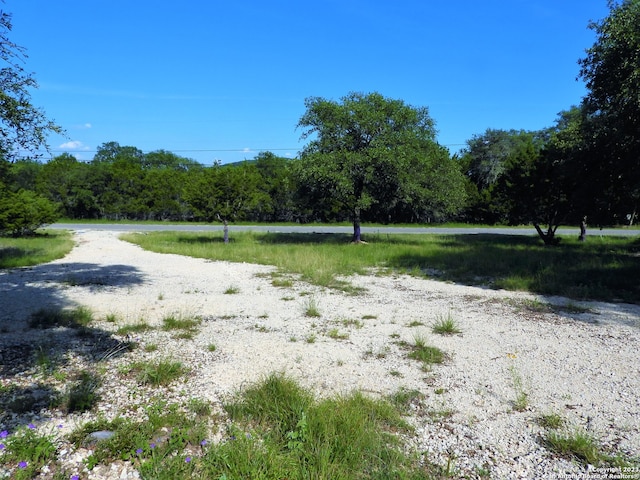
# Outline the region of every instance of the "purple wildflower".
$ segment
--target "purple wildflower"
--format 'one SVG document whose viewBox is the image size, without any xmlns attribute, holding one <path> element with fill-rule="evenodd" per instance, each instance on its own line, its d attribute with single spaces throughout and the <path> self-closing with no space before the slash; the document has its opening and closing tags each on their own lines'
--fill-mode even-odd
<svg viewBox="0 0 640 480">
<path fill-rule="evenodd" d="M 2 443 L 0 443 L 0 450 L 4 450 L 5 449 L 5 445 Z"/>
<path fill-rule="evenodd" d="M 188 463 L 192 462 L 191 461 L 191 457 L 189 456 L 185 458 L 185 462 Z"/>
<path fill-rule="evenodd" d="M 29 429 L 35 429 L 36 427 L 33 423 L 29 423 L 28 426 Z"/>
<path fill-rule="evenodd" d="M 150 446 L 151 449 L 153 449 L 157 446 L 156 445 L 155 443 L 151 443 Z"/>
<path fill-rule="evenodd" d="M 143 449 L 139 448 L 136 450 L 136 454 L 141 455 L 143 453 Z"/>
<path fill-rule="evenodd" d="M 208 444 L 207 440 L 205 439 L 201 441 L 200 444 L 200 445 L 204 447 L 205 446 Z"/>
<path fill-rule="evenodd" d="M 72 475 L 70 478 L 70 480 L 79 480 L 79 476 L 77 475 Z"/>
<path fill-rule="evenodd" d="M 28 465 L 26 461 L 21 461 L 20 463 L 19 461 L 18 467 L 22 469 L 25 469 Z"/>
<path fill-rule="evenodd" d="M 0 438 L 6 438 L 8 436 L 8 432 L 9 431 L 5 430 L 1 432 L 0 433 Z"/>
</svg>

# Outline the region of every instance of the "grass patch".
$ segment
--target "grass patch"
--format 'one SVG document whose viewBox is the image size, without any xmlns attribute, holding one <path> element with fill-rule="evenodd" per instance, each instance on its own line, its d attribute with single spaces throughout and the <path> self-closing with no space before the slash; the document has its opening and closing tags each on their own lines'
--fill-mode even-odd
<svg viewBox="0 0 640 480">
<path fill-rule="evenodd" d="M 362 328 L 364 325 L 362 321 L 355 319 L 345 318 L 343 318 L 338 321 L 346 328 L 350 327 L 354 327 L 358 329 Z"/>
<path fill-rule="evenodd" d="M 310 317 L 320 317 L 321 315 L 316 299 L 314 297 L 310 297 L 305 304 L 304 311 L 305 316 Z"/>
<path fill-rule="evenodd" d="M 69 413 L 76 412 L 84 412 L 92 409 L 94 405 L 98 402 L 99 398 L 97 391 L 101 384 L 101 380 L 99 376 L 94 373 L 87 371 L 83 371 L 79 373 L 76 381 L 68 389 L 63 400 L 63 405 Z"/>
<path fill-rule="evenodd" d="M 137 465 L 142 478 L 190 478 L 191 473 L 186 457 L 185 449 L 192 445 L 201 445 L 209 435 L 206 426 L 197 413 L 190 415 L 177 405 L 154 399 L 145 410 L 145 421 L 137 422 L 121 416 L 111 421 L 100 419 L 86 423 L 72 432 L 69 438 L 77 447 L 83 446 L 92 432 L 103 431 L 112 432 L 112 436 L 96 443 L 92 453 L 86 462 L 89 469 L 99 464 L 109 464 L 117 460 L 130 460 Z M 187 467 L 190 471 L 180 470 Z M 189 404 L 190 410 L 194 407 Z M 201 406 L 196 406 L 199 411 Z M 177 460 L 181 461 L 181 466 Z"/>
<path fill-rule="evenodd" d="M 424 323 L 420 321 L 416 320 L 413 320 L 407 324 L 407 327 L 413 328 L 416 327 L 424 326 Z"/>
<path fill-rule="evenodd" d="M 232 294 L 236 294 L 240 293 L 240 288 L 236 286 L 230 286 L 226 288 L 223 293 L 231 295 Z"/>
<path fill-rule="evenodd" d="M 536 419 L 536 423 L 542 427 L 546 429 L 553 429 L 557 430 L 563 426 L 565 422 L 563 418 L 559 414 L 551 413 L 549 414 L 544 414 L 540 416 Z"/>
<path fill-rule="evenodd" d="M 640 463 L 637 462 L 633 463 L 625 459 L 620 455 L 612 455 L 606 452 L 595 438 L 586 432 L 579 429 L 571 431 L 563 432 L 556 430 L 549 431 L 544 438 L 544 445 L 550 450 L 563 457 L 577 461 L 584 465 L 603 466 L 608 466 L 616 468 L 621 468 L 628 467 L 632 471 L 637 473 Z"/>
<path fill-rule="evenodd" d="M 393 405 L 385 400 L 372 400 L 358 393 L 318 402 L 295 382 L 281 375 L 274 374 L 258 384 L 247 389 L 225 407 L 232 421 L 237 423 L 233 431 L 234 441 L 221 444 L 205 454 L 207 478 L 424 478 L 424 474 L 413 457 L 403 453 L 395 431 L 409 432 L 410 428 Z"/>
<path fill-rule="evenodd" d="M 125 368 L 124 373 L 130 374 L 134 374 L 138 382 L 143 385 L 160 386 L 166 386 L 188 373 L 188 369 L 180 362 L 168 360 L 163 360 L 156 362 L 148 362 L 146 361 L 136 362 Z"/>
<path fill-rule="evenodd" d="M 192 339 L 197 333 L 202 319 L 195 317 L 182 317 L 174 315 L 170 315 L 162 319 L 162 330 L 167 331 L 177 331 L 175 337 L 181 339 Z"/>
<path fill-rule="evenodd" d="M 443 316 L 439 315 L 436 320 L 432 326 L 432 332 L 437 334 L 444 335 L 450 335 L 462 333 L 457 323 L 450 312 L 449 312 L 447 316 Z"/>
<path fill-rule="evenodd" d="M 446 357 L 445 353 L 440 349 L 436 347 L 428 345 L 426 340 L 423 336 L 417 335 L 414 338 L 414 345 L 406 344 L 402 344 L 411 351 L 410 352 L 407 357 L 422 362 L 424 370 L 428 369 L 430 365 L 443 363 Z"/>
<path fill-rule="evenodd" d="M 349 334 L 345 332 L 341 332 L 336 328 L 332 328 L 327 332 L 327 336 L 335 340 L 345 340 L 349 338 Z"/>
<path fill-rule="evenodd" d="M 153 327 L 144 321 L 139 321 L 138 323 L 125 325 L 117 329 L 116 332 L 117 335 L 125 336 L 137 333 L 142 333 L 148 331 L 153 330 Z"/>
<path fill-rule="evenodd" d="M 512 402 L 513 409 L 520 412 L 526 410 L 529 404 L 528 395 L 524 388 L 524 382 L 520 374 L 514 365 L 509 366 L 509 370 L 511 377 L 516 396 Z"/>
<path fill-rule="evenodd" d="M 0 268 L 13 268 L 37 265 L 55 260 L 64 257 L 70 252 L 74 245 L 70 232 L 55 230 L 40 232 L 33 236 L 18 238 L 0 237 Z"/>
<path fill-rule="evenodd" d="M 3 445 L 2 454 L 2 461 L 3 465 L 13 470 L 13 474 L 11 478 L 20 480 L 35 478 L 42 467 L 55 459 L 56 450 L 53 435 L 39 431 L 35 425 L 30 424 L 20 428 L 10 435 L 6 430 L 2 432 L 2 437 L 0 441 Z"/>
<path fill-rule="evenodd" d="M 93 321 L 93 314 L 89 308 L 81 306 L 74 309 L 41 309 L 33 313 L 28 320 L 28 325 L 30 328 L 45 329 L 61 326 L 73 328 L 86 327 Z"/>
<path fill-rule="evenodd" d="M 373 270 L 428 276 L 428 272 L 435 270 L 441 272 L 438 279 L 467 284 L 481 284 L 493 287 L 529 291 L 534 293 L 565 296 L 571 298 L 640 303 L 640 284 L 634 280 L 640 277 L 640 264 L 636 256 L 640 245 L 635 237 L 590 237 L 586 243 L 571 237 L 564 238 L 559 247 L 544 247 L 536 236 L 480 235 L 367 235 L 368 248 L 354 248 L 348 235 L 337 234 L 327 235 L 236 232 L 232 248 L 227 248 L 217 237 L 218 233 L 149 232 L 144 234 L 127 234 L 122 237 L 149 250 L 211 259 L 272 265 L 282 272 L 296 274 L 301 280 L 325 287 L 350 290 L 344 279 L 354 274 L 367 274 Z"/>
<path fill-rule="evenodd" d="M 408 389 L 402 386 L 398 391 L 388 396 L 388 400 L 400 411 L 404 414 L 409 414 L 412 405 L 416 405 L 424 399 L 424 395 L 420 391 L 413 389 Z"/>
</svg>

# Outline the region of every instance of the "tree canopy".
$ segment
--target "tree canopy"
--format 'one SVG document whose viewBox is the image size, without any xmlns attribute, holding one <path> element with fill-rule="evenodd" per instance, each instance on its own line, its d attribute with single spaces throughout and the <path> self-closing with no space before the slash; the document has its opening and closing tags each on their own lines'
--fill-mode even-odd
<svg viewBox="0 0 640 480">
<path fill-rule="evenodd" d="M 579 61 L 581 67 L 580 76 L 585 80 L 588 92 L 583 101 L 584 112 L 587 116 L 582 136 L 591 152 L 587 169 L 590 175 L 589 181 L 593 184 L 592 197 L 599 201 L 591 207 L 602 223 L 629 215 L 631 222 L 637 213 L 640 198 L 640 0 L 624 0 L 620 3 L 609 1 L 610 14 L 604 19 L 589 26 L 597 35 L 594 45 L 588 49 L 586 57 Z"/>
<path fill-rule="evenodd" d="M 26 58 L 25 50 L 11 41 L 9 35 L 12 28 L 11 15 L 0 9 L 0 59 L 3 65 L 0 69 L 0 159 L 11 160 L 26 151 L 36 156 L 38 149 L 47 145 L 46 138 L 49 133 L 63 131 L 52 121 L 47 119 L 43 111 L 35 107 L 31 102 L 30 89 L 37 88 L 37 83 L 32 75 L 25 72 L 23 65 Z"/>
<path fill-rule="evenodd" d="M 25 153 L 35 157 L 39 149 L 47 146 L 46 142 L 47 134 L 62 131 L 53 121 L 47 119 L 44 112 L 31 104 L 30 89 L 38 87 L 35 79 L 24 71 L 23 64 L 26 58 L 25 50 L 11 41 L 9 35 L 12 28 L 11 16 L 0 9 L 0 61 L 2 65 L 0 69 L 0 233 L 10 233 L 16 235 L 30 234 L 42 225 L 54 221 L 57 217 L 58 213 L 55 205 L 32 191 L 21 188 L 20 183 L 12 182 L 10 178 L 12 171 L 10 163 Z"/>
<path fill-rule="evenodd" d="M 354 229 L 353 241 L 360 242 L 360 225 L 363 213 L 377 211 L 378 215 L 390 218 L 399 210 L 412 209 L 417 218 L 423 218 L 426 212 L 452 212 L 460 204 L 464 194 L 461 173 L 452 164 L 447 151 L 435 142 L 435 127 L 426 107 L 416 108 L 397 100 L 386 98 L 378 93 L 365 94 L 351 93 L 338 102 L 318 97 L 308 98 L 305 103 L 307 109 L 297 125 L 304 130 L 301 138 L 311 139 L 303 150 L 297 172 L 299 180 L 318 198 L 335 202 L 349 213 Z"/>
</svg>

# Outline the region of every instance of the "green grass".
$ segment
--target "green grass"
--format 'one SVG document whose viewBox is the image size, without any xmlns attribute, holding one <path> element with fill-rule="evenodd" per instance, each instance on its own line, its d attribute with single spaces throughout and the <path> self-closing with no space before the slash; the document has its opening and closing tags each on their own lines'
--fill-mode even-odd
<svg viewBox="0 0 640 480">
<path fill-rule="evenodd" d="M 640 284 L 634 280 L 640 277 L 640 263 L 636 254 L 640 251 L 640 239 L 633 237 L 590 237 L 586 243 L 570 237 L 564 238 L 558 247 L 545 247 L 535 236 L 484 235 L 367 235 L 368 245 L 351 245 L 349 235 L 341 234 L 316 235 L 245 232 L 235 233 L 232 248 L 226 248 L 218 233 L 149 232 L 145 234 L 125 234 L 123 238 L 150 250 L 218 260 L 273 265 L 282 273 L 299 275 L 302 280 L 318 285 L 358 293 L 357 289 L 343 279 L 353 274 L 366 274 L 372 270 L 428 276 L 428 272 L 439 271 L 438 279 L 466 284 L 481 284 L 493 287 L 564 296 L 575 299 L 613 300 L 640 303 Z"/>
<path fill-rule="evenodd" d="M 188 370 L 182 363 L 166 359 L 155 362 L 143 361 L 133 363 L 125 368 L 125 373 L 131 373 L 135 374 L 136 379 L 141 385 L 162 386 L 168 385 L 187 374 Z"/>
<path fill-rule="evenodd" d="M 28 324 L 30 328 L 46 329 L 61 326 L 73 328 L 87 327 L 93 320 L 93 314 L 89 308 L 81 306 L 73 309 L 41 309 L 33 313 L 28 320 Z"/>
<path fill-rule="evenodd" d="M 526 392 L 524 386 L 524 382 L 521 375 L 514 365 L 511 365 L 509 368 L 511 378 L 515 392 L 515 397 L 512 403 L 513 409 L 520 412 L 524 411 L 528 408 L 529 404 L 528 394 Z"/>
<path fill-rule="evenodd" d="M 137 323 L 124 325 L 117 329 L 116 334 L 123 336 L 132 334 L 137 333 L 142 333 L 153 329 L 155 328 L 142 320 Z"/>
<path fill-rule="evenodd" d="M 97 391 L 101 384 L 101 380 L 99 376 L 89 371 L 83 371 L 79 373 L 76 381 L 69 386 L 63 400 L 63 405 L 68 413 L 89 411 L 95 406 L 99 399 Z"/>
<path fill-rule="evenodd" d="M 443 363 L 446 358 L 446 354 L 439 348 L 429 345 L 424 337 L 420 335 L 415 335 L 413 345 L 406 343 L 402 343 L 401 345 L 411 351 L 408 355 L 409 358 L 422 362 L 424 370 L 428 370 L 432 364 L 438 364 Z"/>
<path fill-rule="evenodd" d="M 163 318 L 162 330 L 167 331 L 179 331 L 177 335 L 179 338 L 188 339 L 192 339 L 195 334 L 196 334 L 201 323 L 201 319 L 196 317 L 185 317 L 173 314 Z"/>
<path fill-rule="evenodd" d="M 341 332 L 336 328 L 332 328 L 327 332 L 327 336 L 335 340 L 345 340 L 349 338 L 349 334 L 345 332 Z"/>
<path fill-rule="evenodd" d="M 240 293 L 240 291 L 239 287 L 233 285 L 226 288 L 223 293 L 226 294 L 236 294 Z"/>
<path fill-rule="evenodd" d="M 409 432 L 410 428 L 393 405 L 383 400 L 373 400 L 357 393 L 347 396 L 317 401 L 294 381 L 275 373 L 258 384 L 247 389 L 225 407 L 235 426 L 231 431 L 235 441 L 221 444 L 207 453 L 203 460 L 207 465 L 208 478 L 404 478 L 425 478 L 424 473 L 413 458 L 401 451 L 399 438 L 391 432 Z"/>
<path fill-rule="evenodd" d="M 304 312 L 305 316 L 310 317 L 320 317 L 321 315 L 317 302 L 314 297 L 310 297 L 307 301 L 304 307 Z"/>
<path fill-rule="evenodd" d="M 432 326 L 432 332 L 437 334 L 444 335 L 451 335 L 461 333 L 461 331 L 457 323 L 450 312 L 447 316 L 439 315 L 436 320 Z"/>
<path fill-rule="evenodd" d="M 604 451 L 601 445 L 593 436 L 586 432 L 576 428 L 574 431 L 563 432 L 556 430 L 549 431 L 544 438 L 544 444 L 550 450 L 561 456 L 578 462 L 585 465 L 592 465 L 597 467 L 603 465 L 614 467 L 629 467 L 637 473 L 639 467 L 639 463 L 632 464 L 630 460 L 625 460 L 621 455 L 612 455 Z"/>
<path fill-rule="evenodd" d="M 63 231 L 49 230 L 30 237 L 18 238 L 0 237 L 0 268 L 12 268 L 37 265 L 61 258 L 68 254 L 74 246 L 71 233 Z"/>
<path fill-rule="evenodd" d="M 541 415 L 536 419 L 536 423 L 544 428 L 549 429 L 559 429 L 564 425 L 565 421 L 561 415 L 554 413 L 550 413 Z"/>
<path fill-rule="evenodd" d="M 56 450 L 53 435 L 38 430 L 35 425 L 31 424 L 18 428 L 14 433 L 9 434 L 6 430 L 2 434 L 7 436 L 0 440 L 4 447 L 2 453 L 2 464 L 13 469 L 13 474 L 10 478 L 21 480 L 35 478 L 42 467 L 49 463 L 55 459 Z"/>
</svg>

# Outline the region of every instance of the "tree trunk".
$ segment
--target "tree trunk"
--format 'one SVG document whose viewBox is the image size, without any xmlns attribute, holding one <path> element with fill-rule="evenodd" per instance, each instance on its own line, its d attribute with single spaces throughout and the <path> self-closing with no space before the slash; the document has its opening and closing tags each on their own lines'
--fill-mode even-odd
<svg viewBox="0 0 640 480">
<path fill-rule="evenodd" d="M 585 216 L 581 222 L 580 225 L 580 230 L 579 241 L 585 241 L 586 239 L 586 229 L 587 225 L 586 223 L 587 217 Z"/>
<path fill-rule="evenodd" d="M 554 246 L 559 244 L 560 239 L 555 237 L 555 233 L 559 225 L 552 226 L 554 225 L 550 224 L 549 225 L 546 233 L 542 231 L 542 230 L 539 224 L 535 223 L 534 222 L 534 226 L 539 236 L 543 241 L 545 245 Z"/>
<path fill-rule="evenodd" d="M 360 210 L 361 209 L 357 208 L 354 210 L 353 217 L 353 226 L 354 230 L 352 242 L 355 243 L 361 243 L 361 237 L 360 214 Z"/>
</svg>

